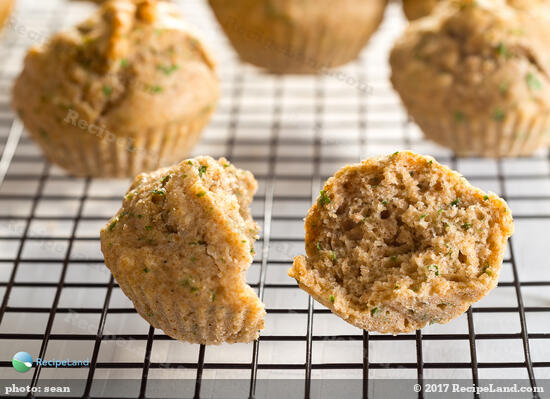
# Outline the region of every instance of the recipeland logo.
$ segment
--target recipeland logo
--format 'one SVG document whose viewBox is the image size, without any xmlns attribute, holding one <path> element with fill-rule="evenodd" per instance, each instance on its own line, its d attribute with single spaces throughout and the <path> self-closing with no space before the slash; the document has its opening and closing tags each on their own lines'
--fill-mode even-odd
<svg viewBox="0 0 550 399">
<path fill-rule="evenodd" d="M 90 363 L 89 357 L 84 360 L 76 360 L 66 359 L 62 360 L 56 359 L 47 359 L 37 358 L 34 362 L 35 365 L 45 367 L 52 367 L 56 368 L 63 367 L 88 367 Z M 33 358 L 29 353 L 25 352 L 18 352 L 13 356 L 12 361 L 12 365 L 15 370 L 22 373 L 29 371 L 33 366 Z"/>
<path fill-rule="evenodd" d="M 29 353 L 25 352 L 18 352 L 13 356 L 12 361 L 12 365 L 15 370 L 22 373 L 26 372 L 32 368 L 33 362 L 32 356 Z"/>
</svg>

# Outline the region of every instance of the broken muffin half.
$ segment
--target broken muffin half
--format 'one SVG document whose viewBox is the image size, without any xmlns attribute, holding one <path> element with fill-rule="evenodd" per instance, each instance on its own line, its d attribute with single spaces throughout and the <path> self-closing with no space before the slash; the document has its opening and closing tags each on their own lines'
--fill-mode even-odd
<svg viewBox="0 0 550 399">
<path fill-rule="evenodd" d="M 151 324 L 173 338 L 193 343 L 210 344 L 249 342 L 257 338 L 264 324 L 264 306 L 251 287 L 246 284 L 245 272 L 252 262 L 258 229 L 250 214 L 249 206 L 258 185 L 251 172 L 237 169 L 225 159 L 215 160 L 209 157 L 198 157 L 154 172 L 141 174 L 135 179 L 124 198 L 122 207 L 101 231 L 101 245 L 106 264 L 123 291 L 132 301 L 139 314 Z"/>
<path fill-rule="evenodd" d="M 513 220 L 507 204 L 494 194 L 487 194 L 471 185 L 460 175 L 430 158 L 409 152 L 399 152 L 389 156 L 368 159 L 359 164 L 344 167 L 327 181 L 317 201 L 310 210 L 305 223 L 307 256 L 297 256 L 288 274 L 297 280 L 299 286 L 334 313 L 353 325 L 366 330 L 393 334 L 413 331 L 432 323 L 446 323 L 457 317 L 496 286 L 507 240 L 513 231 Z"/>
</svg>

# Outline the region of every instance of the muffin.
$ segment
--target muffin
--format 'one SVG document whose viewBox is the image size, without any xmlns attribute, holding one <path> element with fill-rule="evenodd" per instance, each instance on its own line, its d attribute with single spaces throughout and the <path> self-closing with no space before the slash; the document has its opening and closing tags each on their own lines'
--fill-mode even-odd
<svg viewBox="0 0 550 399">
<path fill-rule="evenodd" d="M 67 32 L 56 34 L 45 44 L 31 49 L 26 57 L 24 69 L 15 84 L 13 91 L 13 103 L 31 136 L 43 150 L 47 158 L 77 176 L 134 176 L 138 173 L 181 161 L 192 149 L 215 108 L 219 95 L 219 84 L 211 56 L 171 3 L 151 0 L 135 1 L 118 0 L 105 2 L 97 13 L 88 20 Z"/>
<path fill-rule="evenodd" d="M 173 338 L 193 343 L 210 344 L 249 342 L 257 338 L 259 330 L 263 328 L 265 312 L 264 307 L 250 286 L 246 284 L 245 273 L 253 259 L 255 241 L 258 229 L 248 209 L 258 185 L 251 173 L 236 168 L 223 158 L 216 161 L 208 156 L 183 161 L 177 165 L 137 176 L 124 198 L 122 207 L 101 231 L 101 247 L 106 264 L 123 291 L 132 301 L 138 313 L 153 326 L 160 329 Z"/>
<path fill-rule="evenodd" d="M 2 27 L 7 20 L 10 14 L 14 4 L 14 0 L 0 0 L 0 27 Z"/>
<path fill-rule="evenodd" d="M 408 20 L 414 20 L 428 15 L 440 4 L 444 2 L 444 0 L 403 0 L 403 6 L 404 12 Z M 534 7 L 535 9 L 539 5 L 549 1 L 547 0 L 505 0 L 510 6 L 521 9 L 528 10 Z M 455 0 L 447 0 L 447 2 L 457 1 Z"/>
<path fill-rule="evenodd" d="M 400 152 L 389 156 L 368 159 L 359 164 L 344 167 L 327 181 L 316 204 L 310 209 L 305 222 L 307 256 L 297 256 L 288 274 L 297 280 L 300 287 L 347 322 L 365 330 L 396 334 L 410 332 L 432 323 L 446 323 L 460 315 L 497 285 L 507 238 L 514 232 L 511 213 L 505 202 L 493 194 L 487 194 L 472 186 L 461 176 L 430 158 L 409 152 Z"/>
<path fill-rule="evenodd" d="M 483 1 L 462 0 L 445 3 L 429 16 L 411 23 L 401 38 L 397 40 L 390 57 L 392 71 L 391 80 L 409 113 L 428 138 L 462 155 L 499 157 L 530 155 L 550 142 L 550 54 L 546 49 L 550 34 L 549 3 L 542 1 L 513 1 L 514 8 L 501 1 Z M 529 9 L 521 8 L 522 4 L 530 4 Z"/>
<path fill-rule="evenodd" d="M 440 0 L 403 0 L 403 9 L 406 16 L 408 20 L 414 20 L 425 16 L 430 14 L 433 9 L 442 1 Z"/>
<path fill-rule="evenodd" d="M 340 0 L 337 5 L 327 0 L 208 0 L 213 11 L 236 51 L 243 60 L 275 73 L 314 73 L 324 69 L 343 65 L 356 58 L 377 28 L 382 20 L 387 0 Z"/>
</svg>

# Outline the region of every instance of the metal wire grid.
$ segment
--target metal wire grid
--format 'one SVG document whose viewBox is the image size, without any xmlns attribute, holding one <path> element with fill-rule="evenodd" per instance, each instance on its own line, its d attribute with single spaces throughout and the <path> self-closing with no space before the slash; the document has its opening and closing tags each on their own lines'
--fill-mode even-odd
<svg viewBox="0 0 550 399">
<path fill-rule="evenodd" d="M 363 377 L 363 396 L 368 398 L 369 382 L 379 370 L 412 372 L 421 384 L 428 372 L 459 370 L 467 371 L 475 384 L 490 370 L 500 373 L 507 369 L 529 379 L 533 387 L 537 378 L 550 378 L 550 356 L 547 351 L 533 362 L 529 346 L 542 341 L 544 349 L 550 347 L 550 300 L 539 306 L 525 306 L 522 291 L 534 287 L 541 291 L 550 286 L 549 274 L 521 281 L 520 272 L 531 265 L 519 264 L 513 238 L 503 266 L 503 276 L 497 290 L 508 287 L 517 301 L 514 305 L 473 306 L 466 314 L 467 328 L 462 331 L 436 326 L 411 334 L 393 336 L 374 334 L 354 329 L 347 333 L 315 332 L 314 321 L 330 315 L 330 311 L 306 296 L 305 306 L 279 305 L 275 297 L 301 295 L 295 283 L 277 277 L 289 267 L 292 255 L 301 251 L 303 238 L 285 226 L 300 226 L 307 207 L 316 198 L 322 183 L 335 168 L 372 154 L 405 148 L 432 153 L 441 161 L 456 169 L 469 171 L 471 181 L 486 182 L 510 203 L 517 221 L 535 221 L 547 229 L 550 222 L 550 192 L 523 189 L 522 182 L 531 180 L 535 186 L 545 186 L 550 180 L 550 158 L 547 153 L 517 161 L 462 160 L 424 141 L 399 106 L 387 83 L 387 66 L 378 67 L 372 60 L 381 64 L 396 30 L 394 21 L 399 19 L 397 5 L 392 5 L 387 16 L 389 20 L 359 61 L 343 70 L 346 74 L 372 85 L 373 93 L 361 91 L 330 76 L 311 78 L 281 78 L 264 76 L 251 67 L 239 65 L 217 28 L 209 30 L 220 48 L 224 98 L 214 120 L 197 151 L 226 156 L 237 165 L 251 169 L 261 184 L 253 206 L 254 217 L 262 227 L 256 258 L 248 276 L 250 284 L 267 304 L 267 325 L 277 316 L 291 315 L 305 323 L 305 333 L 287 334 L 284 328 L 266 330 L 257 341 L 243 349 L 251 355 L 248 361 L 216 360 L 216 348 L 186 346 L 191 352 L 196 351 L 196 361 L 160 361 L 154 354 L 154 346 L 172 339 L 151 327 L 140 333 L 125 331 L 107 335 L 105 330 L 110 318 L 136 314 L 132 306 L 112 306 L 121 291 L 110 275 L 105 281 L 68 278 L 73 271 L 88 267 L 96 271 L 104 266 L 101 256 L 80 256 L 78 247 L 84 244 L 98 246 L 98 233 L 82 234 L 91 225 L 100 226 L 119 205 L 126 182 L 111 182 L 73 178 L 47 163 L 25 135 L 9 110 L 7 92 L 17 66 L 9 62 L 4 64 L 1 84 L 0 127 L 4 144 L 0 170 L 0 219 L 8 227 L 0 237 L 0 263 L 5 271 L 0 277 L 0 289 L 3 293 L 0 311 L 0 347 L 5 347 L 0 364 L 0 375 L 7 375 L 11 363 L 8 356 L 16 345 L 35 345 L 38 357 L 46 357 L 53 342 L 74 343 L 79 346 L 91 345 L 91 367 L 83 371 L 87 382 L 83 397 L 91 395 L 94 381 L 102 371 L 125 370 L 137 371 L 140 384 L 136 397 L 147 397 L 147 383 L 153 372 L 161 370 L 193 370 L 196 381 L 193 397 L 201 397 L 201 384 L 209 371 L 245 372 L 250 380 L 250 397 L 254 397 L 258 381 L 274 372 L 295 371 L 304 381 L 304 397 L 311 397 L 311 381 L 327 372 Z M 21 1 L 26 25 L 37 24 L 49 14 L 49 29 L 80 19 L 87 8 L 82 5 L 70 5 L 66 14 L 57 12 L 64 4 L 58 1 L 39 6 Z M 515 360 L 479 361 L 479 347 L 482 343 L 499 340 L 521 342 L 521 357 Z M 324 342 L 361 346 L 361 360 L 314 360 L 315 347 Z M 438 342 L 467 342 L 469 362 L 450 357 L 444 361 L 424 361 L 428 353 L 423 347 Z M 142 360 L 101 359 L 101 348 L 116 340 L 145 344 Z M 486 314 L 519 316 L 519 330 L 514 332 L 477 331 L 475 319 Z M 415 361 L 377 361 L 377 343 L 406 343 L 415 343 Z M 262 348 L 275 343 L 282 346 L 286 343 L 303 345 L 303 360 L 262 361 Z M 94 330 L 84 333 L 55 333 L 56 318 L 97 316 Z M 4 60 L 21 53 L 28 44 L 16 33 L 9 31 L 0 50 Z M 204 4 L 198 0 L 185 3 L 189 16 L 207 25 L 209 16 Z M 73 294 L 95 291 L 105 291 L 104 297 L 91 306 L 72 304 Z M 21 306 L 12 303 L 17 291 L 26 289 L 39 299 L 41 305 Z M 18 278 L 26 266 L 51 270 L 42 281 Z M 43 332 L 27 332 L 18 319 L 35 319 L 45 318 Z M 35 226 L 61 222 L 67 226 L 65 234 L 35 231 Z M 543 328 L 529 333 L 527 318 L 533 314 L 542 315 Z M 32 376 L 33 386 L 48 372 L 48 368 L 36 367 Z M 35 245 L 44 256 L 27 256 L 27 249 Z M 62 243 L 62 249 L 49 252 L 44 243 Z M 54 296 L 42 298 L 42 290 L 49 290 Z M 537 258 L 538 263 L 548 266 L 548 258 Z M 107 211 L 97 211 L 109 203 Z M 64 203 L 73 205 L 68 212 Z M 5 320 L 10 314 L 16 321 Z"/>
</svg>

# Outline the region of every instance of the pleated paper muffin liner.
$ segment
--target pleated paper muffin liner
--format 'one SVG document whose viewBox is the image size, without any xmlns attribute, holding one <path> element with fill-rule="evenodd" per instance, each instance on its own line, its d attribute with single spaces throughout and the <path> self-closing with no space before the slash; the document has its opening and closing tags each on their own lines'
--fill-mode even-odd
<svg viewBox="0 0 550 399">
<path fill-rule="evenodd" d="M 121 287 L 125 293 L 132 301 L 139 314 L 153 326 L 160 329 L 173 338 L 191 343 L 215 345 L 225 343 L 250 342 L 258 338 L 259 332 L 264 326 L 265 309 L 261 306 L 246 308 L 236 311 L 232 307 L 214 303 L 201 306 L 200 302 L 194 307 L 190 307 L 188 303 L 173 295 L 166 295 L 156 292 L 146 292 L 140 287 L 131 287 L 127 284 L 120 283 Z"/>
<path fill-rule="evenodd" d="M 229 2 L 220 2 L 211 0 L 210 3 L 218 20 L 241 59 L 252 64 L 266 69 L 271 72 L 280 74 L 289 73 L 303 74 L 314 73 L 327 69 L 343 65 L 355 59 L 364 47 L 382 20 L 384 8 L 382 5 L 379 15 L 366 17 L 365 23 L 358 29 L 351 30 L 345 17 L 338 21 L 337 25 L 325 30 L 320 26 L 286 22 L 282 19 L 266 17 L 260 31 L 255 24 L 250 24 L 247 18 L 236 18 Z"/>
<path fill-rule="evenodd" d="M 501 157 L 508 157 L 529 156 L 538 150 L 550 146 L 550 117 L 546 112 L 535 115 L 526 114 L 519 112 L 507 112 L 505 119 L 501 121 L 492 119 L 462 120 L 420 116 L 414 118 L 427 138 L 454 151 L 458 156 Z"/>
<path fill-rule="evenodd" d="M 60 166 L 75 176 L 106 177 L 132 177 L 144 171 L 149 171 L 178 162 L 185 158 L 199 140 L 202 131 L 210 119 L 211 111 L 198 114 L 194 119 L 166 124 L 158 128 L 145 130 L 134 137 L 120 136 L 97 127 L 94 133 L 66 123 L 60 123 L 55 126 L 49 126 L 47 131 L 42 128 L 31 118 L 23 117 L 26 126 L 34 141 L 38 143 L 49 161 Z"/>
</svg>

